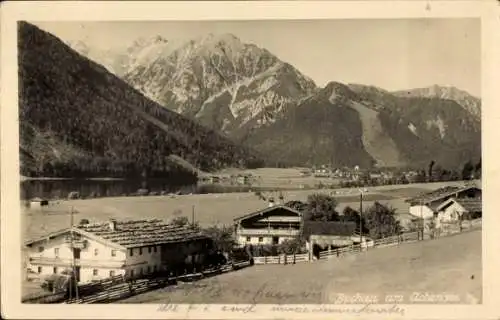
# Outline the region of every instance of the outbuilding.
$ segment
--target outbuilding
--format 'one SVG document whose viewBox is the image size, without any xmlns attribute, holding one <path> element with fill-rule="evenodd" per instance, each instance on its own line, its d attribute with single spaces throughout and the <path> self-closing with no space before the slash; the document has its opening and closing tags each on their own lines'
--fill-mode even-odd
<svg viewBox="0 0 500 320">
<path fill-rule="evenodd" d="M 42 199 L 38 197 L 37 197 L 30 200 L 30 208 L 35 209 L 40 209 L 45 206 L 47 206 L 49 205 L 49 201 L 45 199 Z"/>
</svg>

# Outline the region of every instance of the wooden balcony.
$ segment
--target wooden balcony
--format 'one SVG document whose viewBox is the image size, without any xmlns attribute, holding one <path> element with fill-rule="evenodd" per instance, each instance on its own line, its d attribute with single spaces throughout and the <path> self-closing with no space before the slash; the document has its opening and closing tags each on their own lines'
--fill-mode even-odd
<svg viewBox="0 0 500 320">
<path fill-rule="evenodd" d="M 75 266 L 88 267 L 97 267 L 122 268 L 125 264 L 126 260 L 98 260 L 76 259 L 64 258 L 57 258 L 35 257 L 31 257 L 29 260 L 31 264 L 70 267 L 73 262 Z"/>
<path fill-rule="evenodd" d="M 240 236 L 253 236 L 251 235 L 259 236 L 263 235 L 264 236 L 287 236 L 292 237 L 297 236 L 301 233 L 299 229 L 283 229 L 261 228 L 255 229 L 243 228 L 238 228 L 236 233 Z"/>
</svg>

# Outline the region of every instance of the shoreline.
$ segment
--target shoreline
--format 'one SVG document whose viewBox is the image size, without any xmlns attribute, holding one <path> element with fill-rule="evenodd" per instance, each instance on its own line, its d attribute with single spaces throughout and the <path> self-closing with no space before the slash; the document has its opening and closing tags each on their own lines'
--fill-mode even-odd
<svg viewBox="0 0 500 320">
<path fill-rule="evenodd" d="M 301 194 L 318 193 L 329 194 L 336 198 L 340 198 L 359 197 L 359 188 L 308 188 L 278 189 L 270 188 L 267 190 L 260 190 L 269 188 L 261 187 L 254 186 L 256 190 L 243 191 L 237 190 L 233 191 L 198 193 L 191 193 L 177 194 L 173 192 L 168 194 L 140 195 L 108 196 L 89 198 L 67 199 L 65 198 L 53 200 L 68 201 L 83 201 L 87 202 L 94 201 L 104 201 L 109 200 L 113 201 L 120 200 L 129 201 L 133 199 L 144 201 L 148 199 L 153 201 L 161 199 L 188 198 L 222 198 L 233 197 L 237 198 L 247 196 L 256 197 L 255 192 L 260 191 L 266 196 L 270 196 L 276 199 L 280 193 L 287 194 Z M 387 185 L 363 188 L 366 201 L 373 201 L 368 199 L 377 195 L 385 195 L 385 193 L 395 190 L 406 189 L 432 189 L 444 185 L 462 185 L 466 181 L 454 181 L 452 182 L 440 182 L 393 185 Z M 389 197 L 399 198 L 399 196 L 391 196 Z M 19 199 L 25 201 L 29 199 Z"/>
<path fill-rule="evenodd" d="M 74 178 L 52 177 L 28 177 L 20 175 L 20 180 L 21 182 L 28 181 L 59 181 L 78 180 L 99 181 L 124 181 L 127 179 L 123 178 L 101 177 L 79 178 Z"/>
</svg>

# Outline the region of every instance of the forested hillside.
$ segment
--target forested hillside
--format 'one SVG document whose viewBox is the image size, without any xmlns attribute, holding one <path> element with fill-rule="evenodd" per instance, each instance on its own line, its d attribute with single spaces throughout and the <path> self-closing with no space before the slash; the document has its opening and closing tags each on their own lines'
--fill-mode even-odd
<svg viewBox="0 0 500 320">
<path fill-rule="evenodd" d="M 208 171 L 226 166 L 257 166 L 262 163 L 252 150 L 239 147 L 227 138 L 153 102 L 99 65 L 77 53 L 55 37 L 26 22 L 21 22 L 18 27 L 19 83 L 19 97 L 22 173 L 31 176 L 114 176 L 147 175 L 194 178 L 193 172 L 188 171 L 173 161 L 171 155 L 177 155 L 200 169 Z"/>
</svg>

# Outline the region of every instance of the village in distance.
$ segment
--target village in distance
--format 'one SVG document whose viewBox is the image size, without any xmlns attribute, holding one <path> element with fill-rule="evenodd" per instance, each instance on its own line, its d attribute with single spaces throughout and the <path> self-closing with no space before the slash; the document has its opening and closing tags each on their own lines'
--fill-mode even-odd
<svg viewBox="0 0 500 320">
<path fill-rule="evenodd" d="M 393 91 L 357 84 L 344 84 L 332 81 L 321 86 L 268 51 L 230 34 L 210 35 L 178 43 L 160 36 L 134 41 L 125 54 L 99 50 L 59 35 L 57 23 L 18 23 L 19 68 L 22 250 L 22 303 L 30 303 L 183 303 L 328 304 L 365 303 L 363 296 L 375 297 L 375 303 L 386 303 L 389 296 L 399 303 L 482 303 L 481 229 L 482 215 L 480 99 L 454 87 L 439 86 Z"/>
</svg>

